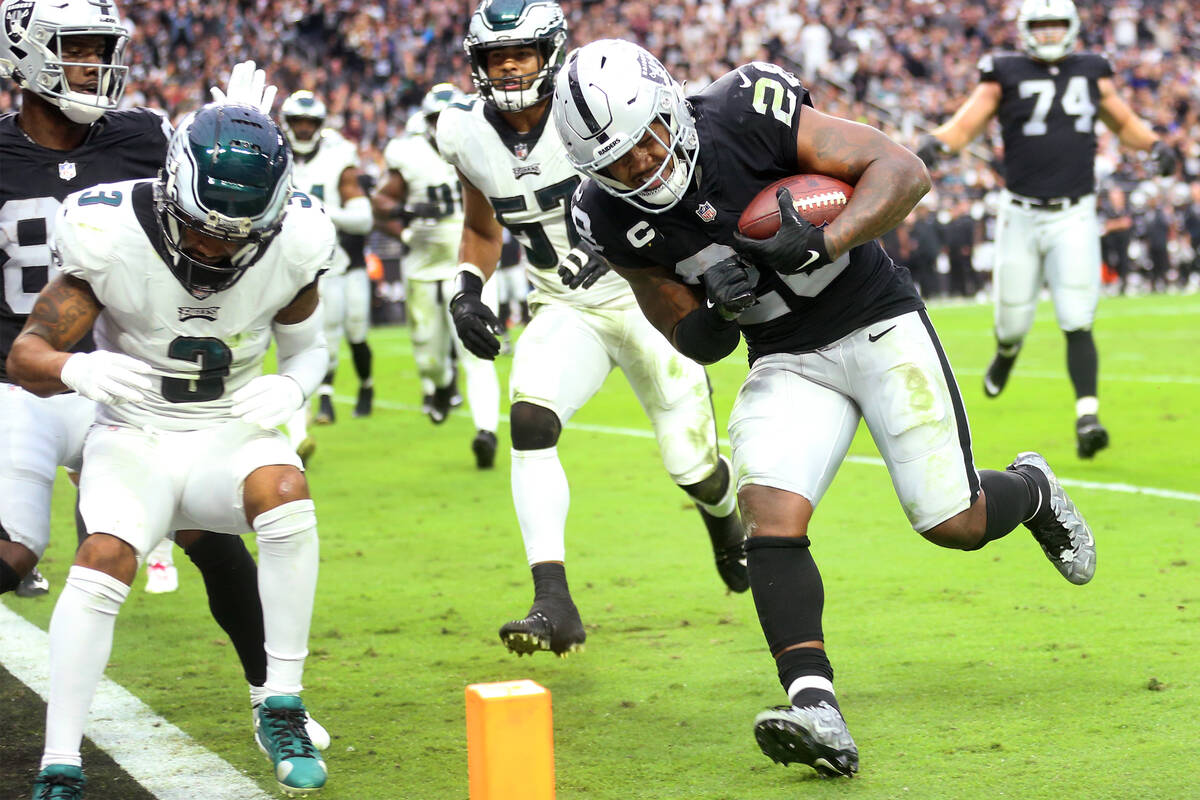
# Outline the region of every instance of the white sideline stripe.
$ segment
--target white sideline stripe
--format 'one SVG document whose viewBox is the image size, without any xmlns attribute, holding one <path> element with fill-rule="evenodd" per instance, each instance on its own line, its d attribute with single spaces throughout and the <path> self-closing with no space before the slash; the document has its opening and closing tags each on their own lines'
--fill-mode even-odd
<svg viewBox="0 0 1200 800">
<path fill-rule="evenodd" d="M 1200 494 L 1152 487 L 1147 487 L 1118 483 L 1105 483 L 1070 479 L 1057 475 L 1059 482 L 1067 486 L 1103 491 L 1132 494 L 1137 494 L 1200 503 Z M 569 422 L 564 427 L 568 429 L 645 439 L 655 439 L 654 433 L 650 430 Z M 376 399 L 374 406 L 397 411 L 421 411 L 419 406 Z M 866 456 L 848 455 L 844 461 L 851 463 L 882 467 L 887 466 L 881 458 Z M 336 394 L 334 398 L 339 404 L 352 405 L 356 402 L 356 398 Z M 729 440 L 722 438 L 718 440 L 722 446 L 729 447 Z M 467 414 L 461 409 L 454 409 L 451 414 Z M 508 420 L 501 417 L 500 424 L 507 424 Z"/>
<path fill-rule="evenodd" d="M 1127 375 L 1104 373 L 1104 382 L 1129 382 L 1151 384 L 1169 384 L 1200 385 L 1200 376 L 1178 375 Z M 1019 379 L 1025 378 L 1051 380 L 1060 380 L 1064 378 L 1064 372 L 1038 371 L 1019 371 Z M 955 368 L 955 373 L 959 375 L 978 377 L 983 375 L 986 370 L 970 368 L 963 369 Z"/>
<path fill-rule="evenodd" d="M 142 701 L 108 678 L 102 678 L 93 702 L 85 734 L 135 780 L 160 800 L 195 800 L 199 795 L 208 800 L 275 800 L 247 777 L 145 705 Z M 4 667 L 46 701 L 49 683 L 48 634 L 0 602 L 0 651 Z M 252 746 L 248 724 L 245 730 L 247 746 Z"/>
</svg>

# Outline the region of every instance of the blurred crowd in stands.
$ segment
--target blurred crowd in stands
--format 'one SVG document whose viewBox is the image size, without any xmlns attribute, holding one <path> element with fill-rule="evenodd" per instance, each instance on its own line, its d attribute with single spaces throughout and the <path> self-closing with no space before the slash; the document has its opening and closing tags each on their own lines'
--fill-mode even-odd
<svg viewBox="0 0 1200 800">
<path fill-rule="evenodd" d="M 977 85 L 977 59 L 995 49 L 1016 47 L 1015 2 L 979 3 L 974 0 L 878 0 L 838 3 L 809 0 L 672 0 L 564 0 L 573 47 L 601 37 L 631 38 L 656 53 L 693 92 L 740 63 L 762 59 L 789 67 L 802 77 L 821 110 L 877 125 L 901 142 L 913 147 L 920 132 L 947 118 Z M 265 67 L 283 96 L 300 87 L 316 91 L 331 109 L 330 123 L 360 145 L 365 171 L 376 176 L 383 170 L 381 151 L 433 83 L 449 80 L 473 92 L 462 40 L 476 2 L 426 0 L 127 0 L 121 5 L 132 36 L 126 59 L 132 69 L 125 104 L 160 107 L 176 118 L 207 100 L 209 86 L 222 85 L 232 63 L 251 57 Z M 1177 149 L 1181 164 L 1175 178 L 1156 178 L 1144 156 L 1121 148 L 1106 130 L 1097 160 L 1107 269 L 1113 291 L 1200 287 L 1200 69 L 1200 19 L 1194 0 L 1077 0 L 1081 20 L 1080 47 L 1105 53 L 1115 66 L 1117 91 Z M 965 154 L 940 166 L 935 175 L 935 190 L 887 244 L 895 259 L 912 267 L 925 295 L 974 295 L 986 285 L 992 259 L 988 243 L 997 200 L 998 128 L 994 127 Z M 9 83 L 0 90 L 0 112 L 14 109 L 18 94 Z"/>
</svg>

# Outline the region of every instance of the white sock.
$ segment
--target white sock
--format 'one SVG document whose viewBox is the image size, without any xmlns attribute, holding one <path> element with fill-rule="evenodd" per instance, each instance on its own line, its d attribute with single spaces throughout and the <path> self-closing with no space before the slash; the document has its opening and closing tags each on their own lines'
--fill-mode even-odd
<svg viewBox="0 0 1200 800">
<path fill-rule="evenodd" d="M 49 628 L 50 676 L 45 745 L 41 768 L 51 764 L 66 764 L 81 766 L 80 746 L 90 705 L 111 653 L 115 619 L 130 590 L 128 586 L 106 573 L 77 565 L 71 567 L 54 610 Z"/>
<path fill-rule="evenodd" d="M 787 693 L 790 700 L 803 690 L 812 688 L 826 691 L 831 694 L 835 694 L 832 682 L 821 676 L 813 675 L 809 675 L 798 678 L 792 682 L 788 689 Z"/>
<path fill-rule="evenodd" d="M 1076 414 L 1077 418 L 1086 415 L 1094 415 L 1098 414 L 1099 402 L 1097 397 L 1092 396 L 1078 398 L 1076 402 Z"/>
<path fill-rule="evenodd" d="M 569 486 L 555 447 L 536 450 L 511 450 L 511 485 L 514 504 L 523 538 L 529 565 L 550 561 L 562 562 L 565 558 L 565 525 L 569 508 Z"/>
<path fill-rule="evenodd" d="M 468 402 L 476 430 L 495 432 L 499 424 L 500 390 L 494 362 L 477 358 L 468 354 L 461 359 L 460 365 L 465 375 L 466 398 Z"/>
<path fill-rule="evenodd" d="M 307 436 L 307 427 L 308 403 L 306 403 L 290 417 L 286 423 L 287 432 L 289 443 L 294 451 Z"/>
<path fill-rule="evenodd" d="M 725 493 L 716 504 L 708 504 L 695 499 L 696 504 L 705 510 L 710 515 L 717 518 L 724 518 L 734 513 L 737 507 L 737 487 L 734 479 L 732 467 L 729 460 L 722 454 L 719 458 L 726 466 L 728 478 L 728 485 Z"/>
<path fill-rule="evenodd" d="M 253 521 L 258 547 L 258 586 L 263 609 L 267 674 L 264 688 L 269 695 L 297 694 L 301 691 L 303 670 L 318 572 L 319 550 L 315 507 L 311 498 L 285 503 L 259 515 Z"/>
</svg>

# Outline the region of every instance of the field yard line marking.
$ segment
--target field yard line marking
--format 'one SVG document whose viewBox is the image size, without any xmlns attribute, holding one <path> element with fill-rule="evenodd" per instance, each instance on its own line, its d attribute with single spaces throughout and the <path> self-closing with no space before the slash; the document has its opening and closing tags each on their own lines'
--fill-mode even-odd
<svg viewBox="0 0 1200 800">
<path fill-rule="evenodd" d="M 94 699 L 85 733 L 132 777 L 159 800 L 193 800 L 200 794 L 207 800 L 275 800 L 247 777 L 145 705 L 142 701 L 108 678 L 102 678 Z M 47 700 L 49 676 L 48 634 L 6 606 L 0 603 L 0 651 L 5 668 L 43 699 Z M 248 724 L 243 731 L 247 746 L 253 746 Z M 203 792 L 198 792 L 199 782 L 203 782 Z"/>
<path fill-rule="evenodd" d="M 1163 375 L 1141 376 L 1110 374 L 1106 372 L 1104 376 L 1104 381 L 1131 382 L 1153 384 L 1165 384 L 1200 385 L 1200 376 L 1178 375 Z M 1056 380 L 1064 378 L 1065 373 L 1061 372 L 1041 371 L 1021 371 L 1018 377 L 1023 378 Z M 954 368 L 956 374 L 968 376 L 980 376 L 985 373 L 985 369 L 965 368 Z"/>
<path fill-rule="evenodd" d="M 1061 484 L 1074 487 L 1131 494 L 1139 494 L 1177 500 L 1200 503 L 1200 494 L 1153 487 L 1145 487 L 1120 483 L 1106 483 L 1069 479 L 1058 476 Z M 564 427 L 568 429 L 645 439 L 655 439 L 655 434 L 650 430 L 572 422 L 568 422 Z M 375 405 L 389 410 L 402 411 L 420 411 L 419 406 L 382 400 L 375 400 Z M 879 457 L 848 455 L 844 461 L 851 463 L 885 467 L 885 462 Z M 352 405 L 357 401 L 354 397 L 336 395 L 335 399 L 339 404 Z M 722 446 L 729 447 L 729 440 L 722 438 L 718 440 Z M 501 418 L 500 423 L 507 424 L 508 420 Z M 465 411 L 453 412 L 465 414 Z"/>
</svg>

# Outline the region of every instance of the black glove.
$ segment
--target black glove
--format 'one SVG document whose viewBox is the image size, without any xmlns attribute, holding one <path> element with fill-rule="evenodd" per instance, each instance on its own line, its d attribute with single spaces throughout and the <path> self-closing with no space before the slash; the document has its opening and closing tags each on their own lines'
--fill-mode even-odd
<svg viewBox="0 0 1200 800">
<path fill-rule="evenodd" d="M 925 134 L 919 139 L 916 154 L 925 164 L 928 169 L 934 169 L 942 156 L 949 153 L 948 147 L 936 137 L 930 134 Z"/>
<path fill-rule="evenodd" d="M 609 271 L 610 267 L 607 261 L 582 247 L 575 247 L 567 254 L 559 265 L 557 271 L 564 285 L 571 289 L 588 289 L 601 277 Z"/>
<path fill-rule="evenodd" d="M 1161 176 L 1170 176 L 1174 174 L 1177 164 L 1177 159 L 1176 154 L 1173 148 L 1163 140 L 1159 139 L 1153 145 L 1151 151 L 1151 155 L 1157 162 L 1158 169 Z"/>
<path fill-rule="evenodd" d="M 792 195 L 787 187 L 781 187 L 777 193 L 780 208 L 781 224 L 779 230 L 770 238 L 763 240 L 752 239 L 734 232 L 735 248 L 759 269 L 770 269 L 781 275 L 806 274 L 832 262 L 827 250 L 823 230 L 803 219 L 795 209 Z"/>
<path fill-rule="evenodd" d="M 493 312 L 483 303 L 481 296 L 483 281 L 472 272 L 462 271 L 455 278 L 455 293 L 450 302 L 450 309 L 458 336 L 468 351 L 480 358 L 494 360 L 500 351 L 501 343 L 497 337 L 505 330 Z"/>
<path fill-rule="evenodd" d="M 717 262 L 708 268 L 699 276 L 707 297 L 719 314 L 726 320 L 732 320 L 756 302 L 754 287 L 743 261 L 739 256 L 735 255 Z"/>
</svg>

